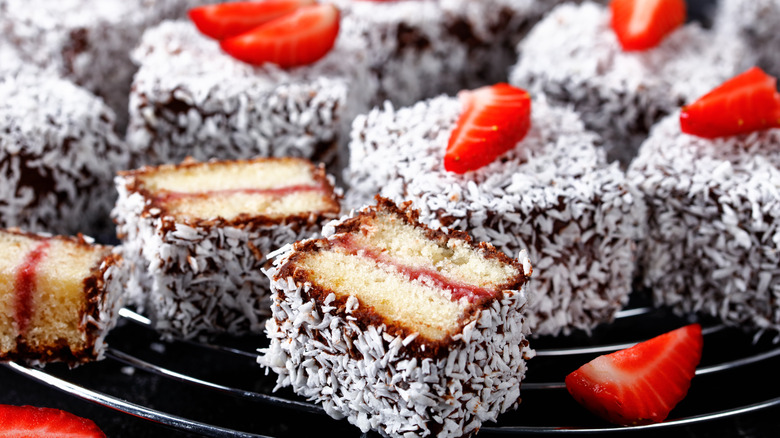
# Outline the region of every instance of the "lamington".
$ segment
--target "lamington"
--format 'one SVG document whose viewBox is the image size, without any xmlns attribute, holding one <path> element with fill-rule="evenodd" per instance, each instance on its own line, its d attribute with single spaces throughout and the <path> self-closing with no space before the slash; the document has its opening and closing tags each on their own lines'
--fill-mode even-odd
<svg viewBox="0 0 780 438">
<path fill-rule="evenodd" d="M 420 212 L 421 221 L 435 228 L 444 227 L 466 231 L 480 241 L 490 242 L 509 256 L 526 249 L 537 270 L 530 286 L 535 298 L 529 304 L 528 319 L 534 335 L 568 333 L 576 329 L 589 331 L 598 324 L 609 321 L 627 302 L 631 291 L 636 251 L 635 240 L 641 238 L 644 206 L 617 165 L 607 163 L 602 149 L 597 146 L 597 136 L 586 130 L 577 114 L 569 109 L 551 105 L 541 96 L 533 100 L 530 129 L 523 140 L 488 165 L 461 175 L 444 169 L 443 162 L 449 139 L 463 110 L 459 98 L 442 96 L 396 110 L 389 104 L 356 118 L 351 135 L 349 167 L 345 179 L 351 182 L 345 203 L 352 209 L 376 193 L 397 201 L 410 200 Z"/>
<path fill-rule="evenodd" d="M 85 0 L 44 0 L 36 2 L 34 6 L 23 0 L 0 0 L 0 39 L 17 46 L 26 62 L 51 70 L 105 99 L 107 103 L 118 115 L 118 129 L 122 129 L 126 123 L 129 90 L 132 77 L 136 69 L 129 56 L 145 29 L 167 18 L 184 17 L 187 8 L 207 2 L 203 0 L 104 0 L 97 2 Z"/>
<path fill-rule="evenodd" d="M 95 236 L 114 233 L 108 214 L 117 196 L 112 189 L 112 180 L 116 171 L 127 168 L 134 157 L 114 131 L 114 113 L 101 99 L 70 82 L 29 66 L 14 68 L 7 66 L 9 73 L 0 76 L 0 227 L 19 227 L 29 231 L 44 231 L 56 234 L 75 234 L 79 232 Z"/>
<path fill-rule="evenodd" d="M 513 260 L 486 243 L 475 244 L 464 232 L 432 230 L 420 223 L 416 213 L 407 205 L 398 205 L 381 198 L 374 204 L 324 227 L 321 239 L 309 239 L 284 247 L 275 254 L 272 267 L 266 271 L 273 291 L 273 317 L 266 323 L 270 346 L 261 352 L 258 363 L 278 373 L 277 387 L 291 386 L 296 393 L 321 404 L 331 417 L 345 418 L 365 432 L 372 429 L 391 437 L 419 436 L 462 437 L 477 433 L 481 424 L 518 405 L 527 361 L 533 354 L 526 339 L 528 328 L 524 317 L 526 302 L 525 286 L 533 269 L 524 253 Z"/>
<path fill-rule="evenodd" d="M 780 45 L 780 36 L 776 29 L 776 25 L 780 20 L 780 1 L 774 0 L 722 0 L 717 3 L 713 21 L 714 30 L 726 38 L 732 38 L 744 41 L 748 54 L 755 59 L 754 63 L 762 68 L 775 77 L 780 76 L 780 55 L 777 50 Z"/>
<path fill-rule="evenodd" d="M 222 333 L 237 335 L 262 331 L 264 321 L 270 313 L 268 280 L 261 272 L 268 253 L 286 244 L 316 234 L 324 221 L 336 218 L 340 214 L 339 196 L 323 168 L 299 158 L 257 158 L 250 160 L 196 162 L 192 160 L 176 165 L 164 165 L 120 172 L 116 179 L 119 198 L 112 213 L 128 264 L 128 301 L 151 317 L 154 327 L 165 337 L 190 338 Z"/>
<path fill-rule="evenodd" d="M 126 140 L 135 150 L 144 151 L 147 163 L 153 165 L 180 161 L 189 156 L 202 161 L 213 159 L 245 159 L 258 156 L 273 157 L 298 157 L 331 164 L 335 161 L 338 130 L 346 103 L 348 80 L 341 70 L 361 61 L 351 56 L 350 50 L 339 45 L 324 59 L 313 65 L 301 67 L 288 71 L 271 64 L 255 67 L 232 58 L 221 50 L 219 43 L 202 35 L 190 21 L 167 21 L 145 33 L 133 56 L 139 66 L 130 95 L 130 119 Z"/>
<path fill-rule="evenodd" d="M 368 51 L 361 55 L 367 58 L 367 66 L 370 70 L 369 82 L 358 90 L 364 94 L 370 89 L 369 106 L 380 105 L 387 99 L 397 105 L 410 105 L 419 100 L 443 94 L 453 94 L 462 89 L 505 81 L 509 68 L 516 60 L 515 46 L 546 13 L 563 0 L 488 0 L 484 1 L 456 0 L 436 1 L 404 0 L 385 2 L 345 0 L 334 0 L 345 16 L 345 26 L 355 29 L 351 32 L 366 43 Z"/>
<path fill-rule="evenodd" d="M 0 229 L 0 248 L 3 255 L 0 259 L 0 361 L 14 360 L 39 365 L 59 361 L 73 366 L 103 358 L 106 348 L 105 337 L 116 322 L 122 302 L 123 273 L 121 258 L 111 247 L 94 244 L 92 240 L 83 236 L 74 237 L 54 236 L 24 232 L 18 229 Z"/>
<path fill-rule="evenodd" d="M 632 159 L 654 123 L 728 78 L 747 68 L 750 62 L 745 45 L 733 38 L 716 38 L 718 34 L 704 29 L 698 23 L 690 22 L 678 28 L 657 46 L 646 50 L 624 51 L 610 25 L 611 14 L 608 7 L 585 1 L 582 5 L 566 4 L 557 7 L 538 23 L 518 46 L 519 62 L 511 69 L 509 83 L 528 90 L 533 96 L 543 92 L 551 102 L 573 106 L 583 119 L 587 128 L 602 136 L 609 160 L 619 160 L 625 167 Z"/>
<path fill-rule="evenodd" d="M 672 114 L 658 124 L 644 143 L 628 170 L 628 178 L 642 193 L 647 202 L 648 230 L 640 262 L 643 283 L 650 289 L 657 304 L 669 306 L 679 313 L 698 312 L 720 318 L 728 325 L 737 325 L 778 336 L 780 330 L 780 204 L 780 129 L 709 139 L 681 133 L 679 114 Z"/>
<path fill-rule="evenodd" d="M 189 21 L 167 22 L 146 32 L 133 57 L 139 66 L 130 97 L 130 122 L 127 139 L 131 146 L 146 151 L 150 164 L 179 161 L 188 155 L 198 159 L 238 159 L 256 156 L 298 156 L 338 167 L 336 158 L 340 138 L 345 145 L 353 117 L 388 99 L 402 104 L 471 86 L 505 78 L 507 69 L 514 60 L 513 46 L 527 28 L 557 1 L 431 1 L 409 0 L 386 2 L 340 0 L 334 2 L 340 9 L 339 34 L 334 46 L 327 56 L 309 65 L 283 69 L 271 63 L 253 66 L 234 59 L 221 50 L 219 43 L 204 36 Z"/>
</svg>

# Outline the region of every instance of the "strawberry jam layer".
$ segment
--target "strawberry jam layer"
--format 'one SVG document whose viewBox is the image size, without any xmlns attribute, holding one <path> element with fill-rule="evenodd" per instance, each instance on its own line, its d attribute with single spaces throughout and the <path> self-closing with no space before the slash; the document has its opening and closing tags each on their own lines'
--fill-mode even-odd
<svg viewBox="0 0 780 438">
<path fill-rule="evenodd" d="M 45 255 L 49 245 L 49 241 L 44 241 L 39 244 L 31 251 L 27 255 L 17 270 L 14 284 L 15 298 L 15 318 L 17 323 L 19 334 L 25 334 L 29 325 L 32 315 L 33 309 L 32 303 L 33 293 L 35 289 L 38 266 Z"/>
<path fill-rule="evenodd" d="M 323 194 L 329 194 L 327 188 L 322 185 L 293 185 L 284 187 L 260 189 L 247 188 L 218 190 L 209 190 L 197 192 L 182 192 L 162 190 L 154 198 L 160 201 L 169 201 L 188 198 L 192 198 L 228 196 L 235 194 L 248 194 L 275 197 L 279 198 L 299 193 L 310 192 L 319 192 Z"/>
<path fill-rule="evenodd" d="M 471 303 L 484 298 L 491 298 L 497 296 L 497 291 L 459 281 L 446 277 L 434 269 L 410 266 L 400 263 L 389 256 L 383 251 L 363 245 L 350 235 L 342 235 L 332 241 L 336 246 L 344 250 L 349 254 L 369 258 L 380 264 L 393 267 L 397 271 L 411 280 L 416 280 L 433 287 L 448 291 L 453 302 L 464 298 Z"/>
</svg>

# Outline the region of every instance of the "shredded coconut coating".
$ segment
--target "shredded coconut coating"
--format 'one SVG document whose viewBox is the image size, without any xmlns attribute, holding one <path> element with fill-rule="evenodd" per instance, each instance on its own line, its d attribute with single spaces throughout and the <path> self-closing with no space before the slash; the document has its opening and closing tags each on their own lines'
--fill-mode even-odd
<svg viewBox="0 0 780 438">
<path fill-rule="evenodd" d="M 190 21 L 168 21 L 146 32 L 133 57 L 141 67 L 135 77 L 130 98 L 130 123 L 126 139 L 132 148 L 146 153 L 148 164 L 179 162 L 189 155 L 198 160 L 252 158 L 256 156 L 294 156 L 320 161 L 330 161 L 346 97 L 347 81 L 341 73 L 339 64 L 350 58 L 344 51 L 335 50 L 324 60 L 314 66 L 285 71 L 274 66 L 254 67 L 231 58 L 220 50 L 218 43 L 200 34 Z"/>
<path fill-rule="evenodd" d="M 118 322 L 120 309 L 125 305 L 125 287 L 128 273 L 121 255 L 121 248 L 113 248 L 112 255 L 101 263 L 100 270 L 101 279 L 98 283 L 99 288 L 104 291 L 98 306 L 98 315 L 97 319 L 87 314 L 82 322 L 82 326 L 89 325 L 96 327 L 93 350 L 96 360 L 102 360 L 105 356 L 107 346 L 106 337 Z"/>
<path fill-rule="evenodd" d="M 758 65 L 775 77 L 780 77 L 780 54 L 777 50 L 780 46 L 780 32 L 778 32 L 777 25 L 780 21 L 780 0 L 722 0 L 718 2 L 713 25 L 715 31 L 723 34 L 721 38 L 734 38 L 741 39 L 748 50 L 749 55 L 756 59 L 751 62 Z"/>
<path fill-rule="evenodd" d="M 443 226 L 466 231 L 479 241 L 489 242 L 510 256 L 527 249 L 534 266 L 534 276 L 529 287 L 533 294 L 529 307 L 528 320 L 534 334 L 568 333 L 573 329 L 588 330 L 612 318 L 626 303 L 630 292 L 635 260 L 635 240 L 641 237 L 644 206 L 633 192 L 616 164 L 606 165 L 602 150 L 595 146 L 596 136 L 584 129 L 578 116 L 569 109 L 551 107 L 542 97 L 532 103 L 532 127 L 525 139 L 503 157 L 476 171 L 460 175 L 443 170 L 443 157 L 450 134 L 461 111 L 458 99 L 443 96 L 397 110 L 388 105 L 357 118 L 354 122 L 350 147 L 350 165 L 345 178 L 352 183 L 346 202 L 349 207 L 360 206 L 377 192 L 398 202 L 410 200 L 420 212 L 421 221 L 435 228 Z"/>
<path fill-rule="evenodd" d="M 113 229 L 107 217 L 117 195 L 110 188 L 116 171 L 127 167 L 132 158 L 124 144 L 114 133 L 114 114 L 100 99 L 68 81 L 24 67 L 0 79 L 0 179 L 0 225 L 4 227 L 19 227 L 29 231 L 45 231 L 57 234 L 75 234 L 79 232 L 91 235 L 103 234 Z"/>
<path fill-rule="evenodd" d="M 261 225 L 250 220 L 242 223 L 228 224 L 220 218 L 187 223 L 148 206 L 149 201 L 141 193 L 128 191 L 126 177 L 118 176 L 115 182 L 120 197 L 111 213 L 117 224 L 117 234 L 122 240 L 123 253 L 128 271 L 126 294 L 130 303 L 149 314 L 154 326 L 165 338 L 176 337 L 188 339 L 201 335 L 224 333 L 236 335 L 261 332 L 266 318 L 270 315 L 269 287 L 267 278 L 261 271 L 268 253 L 288 243 L 314 235 L 320 228 L 318 215 L 312 215 L 308 220 L 286 222 L 274 225 Z"/>
<path fill-rule="evenodd" d="M 267 321 L 266 331 L 271 341 L 269 348 L 261 350 L 258 362 L 278 374 L 277 388 L 289 386 L 298 394 L 322 405 L 328 414 L 337 419 L 345 417 L 362 431 L 377 430 L 384 436 L 397 437 L 423 436 L 464 437 L 476 433 L 484 421 L 495 421 L 499 414 L 517 407 L 520 402 L 520 385 L 526 370 L 526 361 L 534 355 L 524 339 L 529 329 L 524 317 L 526 299 L 525 290 L 508 291 L 474 316 L 453 341 L 445 356 L 440 358 L 417 358 L 407 347 L 416 335 L 402 337 L 388 333 L 384 324 L 361 327 L 351 314 L 361 305 L 353 296 L 347 301 L 346 310 L 331 305 L 336 298 L 333 293 L 322 302 L 316 302 L 308 297 L 309 284 L 296 284 L 292 278 L 280 278 L 275 274 L 293 252 L 290 244 L 276 253 L 273 265 L 268 271 L 273 297 L 273 317 Z M 521 262 L 528 267 L 527 257 L 521 254 Z"/>
<path fill-rule="evenodd" d="M 0 0 L 0 40 L 4 39 L 17 46 L 27 62 L 53 70 L 63 77 L 71 80 L 105 99 L 108 105 L 118 114 L 118 127 L 126 126 L 128 98 L 132 77 L 136 69 L 130 58 L 130 53 L 138 43 L 144 30 L 164 19 L 183 17 L 188 8 L 213 1 L 195 0 L 101 0 L 96 2 L 85 0 L 38 0 L 34 5 L 24 0 Z"/>
<path fill-rule="evenodd" d="M 24 69 L 25 63 L 14 46 L 7 42 L 0 40 L 0 79 L 6 76 L 19 74 L 20 71 Z"/>
<path fill-rule="evenodd" d="M 660 122 L 640 149 L 639 154 L 628 170 L 628 178 L 645 196 L 648 208 L 649 228 L 640 265 L 644 267 L 643 282 L 651 288 L 656 303 L 672 306 L 681 313 L 698 312 L 719 317 L 729 325 L 742 325 L 780 334 L 780 250 L 780 130 L 776 129 L 747 135 L 710 140 L 680 133 L 678 113 Z"/>
<path fill-rule="evenodd" d="M 510 83 L 526 89 L 533 95 L 546 94 L 551 101 L 573 106 L 582 118 L 586 126 L 603 137 L 608 158 L 627 165 L 636 154 L 638 147 L 646 137 L 652 125 L 684 104 L 689 103 L 749 66 L 750 61 L 745 46 L 738 40 L 720 37 L 694 23 L 686 24 L 671 34 L 656 48 L 639 52 L 623 52 L 610 26 L 610 12 L 606 7 L 587 1 L 581 5 L 565 4 L 556 8 L 532 30 L 517 48 L 521 57 L 510 73 Z"/>
</svg>

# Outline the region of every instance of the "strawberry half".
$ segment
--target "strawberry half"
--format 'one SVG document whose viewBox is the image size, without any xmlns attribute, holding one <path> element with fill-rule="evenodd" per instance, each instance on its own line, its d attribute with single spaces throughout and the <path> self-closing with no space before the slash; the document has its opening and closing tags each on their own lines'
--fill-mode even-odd
<svg viewBox="0 0 780 438">
<path fill-rule="evenodd" d="M 29 406 L 0 405 L 0 437 L 30 437 L 34 436 L 49 437 L 67 437 L 71 438 L 90 437 L 107 437 L 93 421 L 72 414 L 58 409 Z"/>
<path fill-rule="evenodd" d="M 617 37 L 624 51 L 638 51 L 650 49 L 658 45 L 668 35 L 683 24 L 686 18 L 686 5 L 684 0 L 614 0 L 610 3 L 611 17 L 611 26 Z"/>
<path fill-rule="evenodd" d="M 208 5 L 190 9 L 188 15 L 200 32 L 207 36 L 219 40 L 242 34 L 272 20 L 291 13 L 303 6 L 314 4 L 316 0 L 266 0 L 259 2 L 236 2 Z"/>
<path fill-rule="evenodd" d="M 682 108 L 680 115 L 681 132 L 706 138 L 712 138 L 736 135 L 772 128 L 780 127 L 780 95 L 776 88 L 776 79 L 768 75 L 756 66 L 725 82 L 693 103 Z"/>
<path fill-rule="evenodd" d="M 314 4 L 316 0 L 265 0 L 263 1 L 247 1 L 207 5 L 193 8 L 189 10 L 188 15 L 200 32 L 209 37 L 219 40 L 239 35 L 275 19 L 294 12 L 300 7 Z"/>
<path fill-rule="evenodd" d="M 275 63 L 284 68 L 311 64 L 325 56 L 334 45 L 339 31 L 340 12 L 333 4 L 317 4 L 299 8 L 294 12 L 273 20 L 243 34 L 222 40 L 220 44 L 223 50 L 235 58 L 253 65 L 261 65 L 267 62 Z"/>
<path fill-rule="evenodd" d="M 567 376 L 565 380 L 567 389 L 578 402 L 597 415 L 613 423 L 624 425 L 646 424 L 663 421 L 669 413 L 686 395 L 702 353 L 703 339 L 700 324 L 692 324 L 640 343 L 626 349 L 598 357 Z"/>
<path fill-rule="evenodd" d="M 464 90 L 458 94 L 463 110 L 450 136 L 444 159 L 445 170 L 461 174 L 487 165 L 506 152 L 514 148 L 527 135 L 531 122 L 531 100 L 527 91 L 502 83 L 484 87 L 473 90 Z"/>
</svg>

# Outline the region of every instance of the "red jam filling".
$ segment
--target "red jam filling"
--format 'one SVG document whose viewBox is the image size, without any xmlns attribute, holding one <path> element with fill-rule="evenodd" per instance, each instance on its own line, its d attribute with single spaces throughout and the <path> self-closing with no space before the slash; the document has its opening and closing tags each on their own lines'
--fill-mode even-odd
<svg viewBox="0 0 780 438">
<path fill-rule="evenodd" d="M 43 241 L 28 253 L 17 270 L 14 284 L 15 300 L 15 318 L 17 323 L 19 334 L 25 334 L 29 325 L 32 315 L 32 302 L 33 294 L 36 284 L 36 279 L 38 267 L 46 252 L 49 246 L 49 241 Z"/>
<path fill-rule="evenodd" d="M 337 246 L 344 249 L 350 254 L 369 258 L 381 264 L 392 267 L 411 280 L 418 280 L 424 283 L 450 292 L 452 302 L 465 298 L 471 303 L 479 299 L 495 297 L 498 292 L 482 287 L 472 285 L 446 277 L 434 269 L 414 267 L 403 265 L 386 254 L 384 250 L 379 250 L 362 245 L 351 236 L 345 235 L 333 240 Z"/>
</svg>

